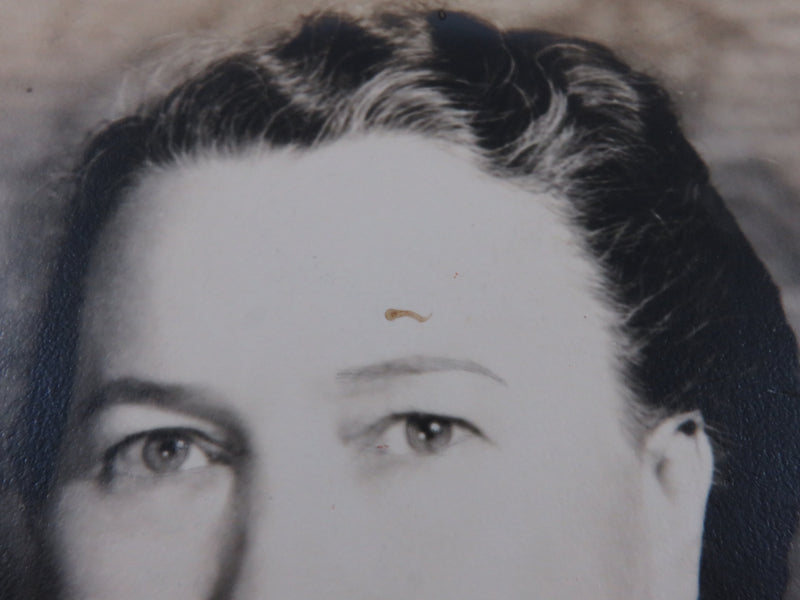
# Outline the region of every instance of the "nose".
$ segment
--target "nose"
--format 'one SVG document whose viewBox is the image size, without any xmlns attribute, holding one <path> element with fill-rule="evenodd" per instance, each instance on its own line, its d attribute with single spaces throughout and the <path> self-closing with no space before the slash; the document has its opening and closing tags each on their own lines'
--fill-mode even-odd
<svg viewBox="0 0 800 600">
<path fill-rule="evenodd" d="M 237 549 L 236 581 L 233 597 L 238 600 L 325 598 L 353 598 L 355 593 L 350 583 L 357 574 L 364 544 L 369 537 L 359 524 L 359 513 L 363 511 L 354 492 L 348 464 L 344 459 L 340 441 L 325 434 L 311 435 L 307 423 L 304 435 L 284 431 L 267 447 L 255 452 L 244 479 L 239 525 L 243 534 L 241 547 Z"/>
</svg>

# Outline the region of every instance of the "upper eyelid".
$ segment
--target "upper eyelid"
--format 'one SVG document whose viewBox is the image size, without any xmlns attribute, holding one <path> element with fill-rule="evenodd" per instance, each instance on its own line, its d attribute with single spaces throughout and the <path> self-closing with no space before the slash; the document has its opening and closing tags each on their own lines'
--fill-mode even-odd
<svg viewBox="0 0 800 600">
<path fill-rule="evenodd" d="M 119 416 L 123 423 L 115 428 L 105 425 L 111 430 L 102 431 L 102 416 L 98 415 L 95 425 L 100 425 L 100 430 L 93 434 L 93 458 L 90 463 L 100 470 L 101 479 L 110 473 L 109 467 L 120 452 L 140 440 L 144 440 L 153 435 L 183 435 L 199 446 L 199 450 L 208 454 L 209 449 L 219 448 L 219 452 L 229 458 L 224 462 L 238 468 L 245 464 L 249 455 L 249 448 L 239 436 L 231 435 L 229 431 L 201 418 L 167 409 L 159 409 L 162 419 L 167 418 L 169 422 L 159 421 L 159 416 L 148 415 L 146 410 L 142 412 L 145 416 L 141 422 L 135 423 L 125 422 L 124 414 Z M 103 412 L 107 414 L 112 412 L 116 407 L 109 407 Z M 109 420 L 115 420 L 112 413 Z M 124 409 L 124 404 L 116 406 Z M 147 422 L 148 416 L 153 421 Z"/>
<path fill-rule="evenodd" d="M 205 390 L 177 385 L 162 385 L 132 378 L 121 378 L 104 384 L 93 393 L 78 416 L 78 428 L 88 427 L 90 431 L 112 418 L 115 410 L 140 410 L 144 416 L 152 410 L 154 426 L 142 426 L 141 430 L 174 427 L 196 428 L 200 431 L 210 432 L 210 438 L 223 440 L 226 446 L 236 450 L 237 455 L 249 452 L 249 435 L 236 414 L 225 408 L 225 403 L 214 395 L 209 395 Z M 174 424 L 158 425 L 157 413 L 161 413 Z"/>
<path fill-rule="evenodd" d="M 100 478 L 103 483 L 109 483 L 113 477 L 113 462 L 123 449 L 141 440 L 145 440 L 152 435 L 168 435 L 172 434 L 189 438 L 191 442 L 197 444 L 202 452 L 208 454 L 209 446 L 220 448 L 223 452 L 218 455 L 209 456 L 213 461 L 227 465 L 236 464 L 243 456 L 241 449 L 229 447 L 225 441 L 217 439 L 210 435 L 197 429 L 185 427 L 163 427 L 147 430 L 138 431 L 126 436 L 105 450 L 102 456 Z"/>
<path fill-rule="evenodd" d="M 218 439 L 198 429 L 187 427 L 162 427 L 153 429 L 138 431 L 128 435 L 111 446 L 103 454 L 103 460 L 107 461 L 113 458 L 123 448 L 141 439 L 145 439 L 153 435 L 168 435 L 185 436 L 199 442 L 201 446 L 215 446 L 223 449 L 224 451 L 234 459 L 238 454 L 235 448 L 230 448 L 225 440 Z"/>
<path fill-rule="evenodd" d="M 393 425 L 413 417 L 445 420 L 454 425 L 462 428 L 474 435 L 490 443 L 491 441 L 482 430 L 468 420 L 458 417 L 420 411 L 406 411 L 408 412 L 393 413 L 382 418 L 356 433 L 350 434 L 345 437 L 345 441 L 348 442 L 358 439 L 364 440 L 364 443 L 368 445 L 373 440 L 385 432 Z"/>
</svg>

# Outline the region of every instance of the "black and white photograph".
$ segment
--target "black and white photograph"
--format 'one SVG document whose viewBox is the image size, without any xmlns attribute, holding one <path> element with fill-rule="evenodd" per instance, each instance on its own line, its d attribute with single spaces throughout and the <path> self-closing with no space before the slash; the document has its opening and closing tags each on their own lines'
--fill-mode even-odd
<svg viewBox="0 0 800 600">
<path fill-rule="evenodd" d="M 784 0 L 747 5 L 721 0 L 417 3 L 280 3 L 273 0 L 189 1 L 4 0 L 0 35 L 0 496 L 0 598 L 12 600 L 525 600 L 800 600 L 800 388 L 795 330 L 800 323 L 800 6 Z"/>
</svg>

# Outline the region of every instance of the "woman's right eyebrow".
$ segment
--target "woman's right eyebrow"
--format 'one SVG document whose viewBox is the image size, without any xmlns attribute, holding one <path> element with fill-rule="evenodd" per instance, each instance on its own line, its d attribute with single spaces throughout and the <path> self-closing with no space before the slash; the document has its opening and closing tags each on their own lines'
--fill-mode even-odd
<svg viewBox="0 0 800 600">
<path fill-rule="evenodd" d="M 163 384 L 132 377 L 124 377 L 109 381 L 101 385 L 89 398 L 79 416 L 79 424 L 84 424 L 95 419 L 104 412 L 114 407 L 122 405 L 138 405 L 151 406 L 205 420 L 223 428 L 244 442 L 245 436 L 241 421 L 232 411 L 226 408 L 220 398 L 199 388 L 177 384 Z"/>
<path fill-rule="evenodd" d="M 114 406 L 122 404 L 147 405 L 176 409 L 181 405 L 185 404 L 182 397 L 188 395 L 181 385 L 165 385 L 130 377 L 125 377 L 105 382 L 90 395 L 80 416 L 81 421 L 91 420 L 97 414 Z"/>
</svg>

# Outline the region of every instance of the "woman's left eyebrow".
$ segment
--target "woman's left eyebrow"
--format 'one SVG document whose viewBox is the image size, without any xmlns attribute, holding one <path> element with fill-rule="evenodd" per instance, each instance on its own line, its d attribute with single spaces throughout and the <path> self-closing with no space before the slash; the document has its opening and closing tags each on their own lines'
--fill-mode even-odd
<svg viewBox="0 0 800 600">
<path fill-rule="evenodd" d="M 410 356 L 371 364 L 344 370 L 337 373 L 337 379 L 353 382 L 378 380 L 400 376 L 414 375 L 450 371 L 459 371 L 481 375 L 501 385 L 507 385 L 505 380 L 486 367 L 474 361 L 433 356 Z"/>
</svg>

